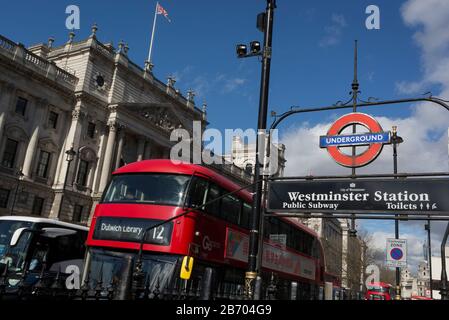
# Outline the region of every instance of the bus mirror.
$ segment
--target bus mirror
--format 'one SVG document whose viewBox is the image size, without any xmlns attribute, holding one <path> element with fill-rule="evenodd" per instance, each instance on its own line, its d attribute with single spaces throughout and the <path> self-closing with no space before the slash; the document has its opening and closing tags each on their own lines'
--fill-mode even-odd
<svg viewBox="0 0 449 320">
<path fill-rule="evenodd" d="M 11 236 L 10 247 L 13 247 L 17 245 L 22 235 L 27 232 L 37 233 L 41 233 L 43 231 L 39 230 L 32 229 L 26 228 L 18 228 L 13 234 L 12 238 Z"/>
<path fill-rule="evenodd" d="M 189 280 L 191 276 L 193 265 L 194 260 L 192 257 L 186 256 L 183 259 L 181 267 L 180 278 L 185 280 Z"/>
<path fill-rule="evenodd" d="M 25 230 L 27 230 L 27 228 L 18 228 L 13 234 L 12 238 L 11 236 L 10 247 L 12 247 L 16 246 L 20 239 L 20 238 Z"/>
</svg>

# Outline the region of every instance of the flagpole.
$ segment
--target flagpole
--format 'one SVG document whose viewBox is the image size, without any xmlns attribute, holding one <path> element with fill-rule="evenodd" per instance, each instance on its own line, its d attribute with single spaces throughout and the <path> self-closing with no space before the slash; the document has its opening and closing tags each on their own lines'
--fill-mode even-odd
<svg viewBox="0 0 449 320">
<path fill-rule="evenodd" d="M 152 63 L 151 62 L 152 49 L 153 47 L 154 35 L 156 26 L 157 14 L 157 10 L 159 5 L 157 1 L 156 5 L 154 18 L 153 23 L 153 25 L 152 32 L 150 45 L 148 57 L 148 62 Z"/>
</svg>

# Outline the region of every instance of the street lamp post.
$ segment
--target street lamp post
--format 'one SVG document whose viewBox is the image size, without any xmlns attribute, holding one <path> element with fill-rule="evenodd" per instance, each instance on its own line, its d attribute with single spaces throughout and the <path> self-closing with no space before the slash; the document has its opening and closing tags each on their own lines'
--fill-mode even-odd
<svg viewBox="0 0 449 320">
<path fill-rule="evenodd" d="M 20 184 L 21 181 L 24 175 L 22 171 L 20 169 L 17 173 L 18 177 L 18 181 L 16 186 L 12 203 L 12 205 L 10 213 L 11 216 L 14 215 L 14 211 L 16 200 L 17 195 Z"/>
<path fill-rule="evenodd" d="M 76 155 L 76 151 L 74 150 L 73 145 L 72 145 L 70 149 L 65 152 L 66 155 L 67 167 L 65 175 L 63 187 L 62 192 L 61 199 L 58 212 L 58 218 L 60 218 L 61 213 L 63 205 L 65 189 L 67 184 L 67 181 L 71 163 Z"/>
<path fill-rule="evenodd" d="M 254 283 L 258 273 L 258 258 L 260 231 L 260 223 L 263 204 L 262 205 L 263 184 L 260 180 L 261 175 L 261 165 L 260 158 L 265 159 L 265 150 L 261 148 L 260 139 L 266 135 L 269 88 L 270 71 L 271 67 L 272 41 L 274 10 L 276 6 L 276 0 L 267 0 L 267 7 L 265 12 L 258 15 L 257 20 L 258 29 L 264 32 L 264 45 L 261 52 L 260 42 L 254 41 L 250 43 L 251 51 L 248 55 L 246 45 L 241 44 L 237 45 L 237 54 L 239 58 L 258 56 L 262 56 L 262 64 L 258 121 L 258 138 L 256 142 L 256 152 L 254 181 L 256 182 L 254 190 L 253 209 L 250 221 L 250 231 L 249 250 L 248 269 L 245 276 L 245 294 L 247 299 L 252 299 L 254 292 Z"/>
<path fill-rule="evenodd" d="M 393 147 L 393 164 L 394 174 L 398 174 L 397 153 L 397 146 L 401 143 L 403 142 L 403 138 L 397 135 L 397 126 L 393 126 L 392 131 L 392 135 L 391 140 Z M 399 267 L 396 267 L 396 295 L 395 299 L 400 301 L 401 297 L 401 293 L 400 278 L 401 276 Z M 396 215 L 395 224 L 395 239 L 399 239 L 399 215 Z M 397 177 L 394 178 L 397 179 Z"/>
<path fill-rule="evenodd" d="M 441 286 L 440 290 L 441 300 L 449 300 L 449 294 L 448 280 L 446 268 L 446 246 L 449 235 L 449 223 L 448 223 L 445 231 L 441 245 L 440 253 L 441 259 Z"/>
<path fill-rule="evenodd" d="M 425 225 L 425 229 L 427 232 L 428 242 L 428 259 L 429 279 L 429 283 L 430 297 L 433 298 L 433 294 L 432 277 L 432 258 L 431 239 L 431 224 L 430 218 Z"/>
</svg>

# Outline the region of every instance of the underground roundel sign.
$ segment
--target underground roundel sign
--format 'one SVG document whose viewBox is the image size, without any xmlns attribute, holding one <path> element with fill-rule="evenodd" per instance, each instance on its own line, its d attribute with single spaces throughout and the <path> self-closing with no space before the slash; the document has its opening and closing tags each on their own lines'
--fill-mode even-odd
<svg viewBox="0 0 449 320">
<path fill-rule="evenodd" d="M 331 157 L 339 164 L 343 166 L 352 168 L 365 166 L 375 160 L 379 155 L 382 150 L 384 144 L 390 143 L 391 137 L 390 132 L 384 132 L 380 124 L 372 116 L 362 113 L 351 113 L 341 117 L 333 123 L 326 136 L 320 136 L 320 148 L 326 148 Z M 368 133 L 354 134 L 341 134 L 346 128 L 353 125 L 360 125 L 368 129 Z M 366 150 L 361 153 L 354 156 L 345 154 L 340 148 L 345 147 L 356 147 L 359 146 L 369 146 Z"/>
</svg>

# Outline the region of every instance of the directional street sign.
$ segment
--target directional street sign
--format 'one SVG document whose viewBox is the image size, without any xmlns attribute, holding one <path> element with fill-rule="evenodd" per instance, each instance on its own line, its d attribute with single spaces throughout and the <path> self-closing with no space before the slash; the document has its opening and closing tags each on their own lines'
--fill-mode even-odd
<svg viewBox="0 0 449 320">
<path fill-rule="evenodd" d="M 387 239 L 386 248 L 386 265 L 390 267 L 407 267 L 407 240 L 403 239 Z"/>
<path fill-rule="evenodd" d="M 267 212 L 291 213 L 350 213 L 359 214 L 371 213 L 394 214 L 400 213 L 419 214 L 428 214 L 433 215 L 449 213 L 449 180 L 444 178 L 437 179 L 374 179 L 340 180 L 297 181 L 288 179 L 284 180 L 280 179 L 269 181 L 268 186 L 268 201 Z"/>
</svg>

